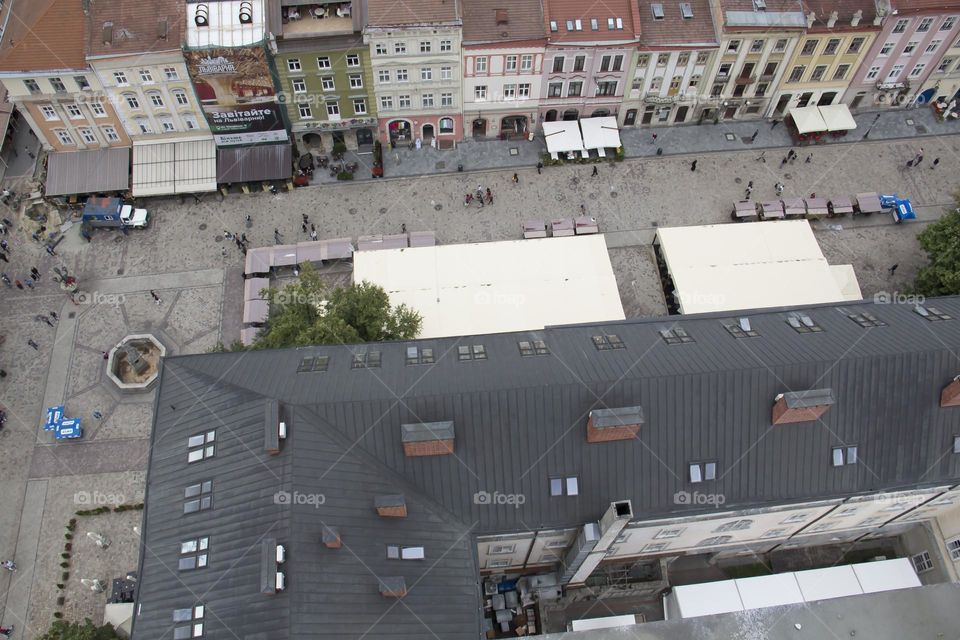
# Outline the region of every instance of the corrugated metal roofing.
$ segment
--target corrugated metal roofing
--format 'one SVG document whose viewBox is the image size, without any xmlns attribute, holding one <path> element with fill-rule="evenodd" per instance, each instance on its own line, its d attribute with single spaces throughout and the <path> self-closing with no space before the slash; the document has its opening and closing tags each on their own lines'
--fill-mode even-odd
<svg viewBox="0 0 960 640">
<path fill-rule="evenodd" d="M 217 182 L 221 184 L 286 179 L 291 178 L 293 170 L 291 144 L 271 144 L 265 145 L 217 149 Z"/>
<path fill-rule="evenodd" d="M 180 140 L 141 142 L 134 142 L 133 151 L 133 195 L 137 197 L 144 196 L 215 191 L 217 184 L 217 158 L 216 147 L 212 134 L 204 137 Z"/>
<path fill-rule="evenodd" d="M 49 155 L 45 188 L 45 195 L 49 196 L 124 191 L 130 188 L 130 147 L 67 152 L 56 152 Z"/>
</svg>

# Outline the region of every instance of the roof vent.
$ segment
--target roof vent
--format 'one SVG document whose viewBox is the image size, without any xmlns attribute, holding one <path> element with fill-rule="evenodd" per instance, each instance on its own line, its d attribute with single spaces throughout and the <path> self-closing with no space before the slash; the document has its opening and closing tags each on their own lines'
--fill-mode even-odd
<svg viewBox="0 0 960 640">
<path fill-rule="evenodd" d="M 495 12 L 496 25 L 504 25 L 508 24 L 508 11 L 505 9 L 497 9 Z"/>
<path fill-rule="evenodd" d="M 684 3 L 680 3 L 680 8 L 681 14 L 683 19 L 692 19 L 694 16 L 692 6 L 690 3 L 686 2 Z"/>
<path fill-rule="evenodd" d="M 168 35 L 168 21 L 166 17 L 158 18 L 157 29 L 157 38 L 161 40 L 166 40 Z"/>
<path fill-rule="evenodd" d="M 401 493 L 393 495 L 385 495 L 375 497 L 375 505 L 378 515 L 382 517 L 395 517 L 404 518 L 408 515 L 404 497 Z"/>
<path fill-rule="evenodd" d="M 244 0 L 240 3 L 239 14 L 239 20 L 241 24 L 251 24 L 253 21 L 253 6 L 251 0 Z"/>
<path fill-rule="evenodd" d="M 285 562 L 286 558 L 286 548 L 282 545 L 278 544 L 276 547 L 276 560 L 277 564 L 281 564 Z"/>
<path fill-rule="evenodd" d="M 642 407 L 638 406 L 620 408 L 591 410 L 588 415 L 587 428 L 587 442 L 592 443 L 607 442 L 621 440 L 630 440 L 636 437 L 644 420 Z"/>
<path fill-rule="evenodd" d="M 776 397 L 772 412 L 772 424 L 783 424 L 814 421 L 819 419 L 835 402 L 832 389 L 817 389 L 797 392 L 789 392 L 780 394 Z"/>
<path fill-rule="evenodd" d="M 446 455 L 452 454 L 454 449 L 454 423 L 450 421 L 441 422 L 406 424 L 401 424 L 401 438 L 405 456 L 410 457 Z"/>
<path fill-rule="evenodd" d="M 104 45 L 111 45 L 113 38 L 113 22 L 104 22 L 102 29 L 102 40 Z"/>
<path fill-rule="evenodd" d="M 404 577 L 399 576 L 395 577 L 387 577 L 379 578 L 380 588 L 381 595 L 388 598 L 403 598 L 407 593 L 407 589 Z"/>
<path fill-rule="evenodd" d="M 266 401 L 265 406 L 264 429 L 264 450 L 271 455 L 278 455 L 280 452 L 280 439 L 281 425 L 285 437 L 286 427 L 285 423 L 281 422 L 279 401 L 272 399 Z"/>
<path fill-rule="evenodd" d="M 209 7 L 205 4 L 201 3 L 196 5 L 196 10 L 194 18 L 194 21 L 197 27 L 209 27 Z"/>
<path fill-rule="evenodd" d="M 285 573 L 277 571 L 275 577 L 275 587 L 276 591 L 280 591 L 284 590 L 285 586 Z"/>
<path fill-rule="evenodd" d="M 270 595 L 275 594 L 278 590 L 283 588 L 283 583 L 279 576 L 283 575 L 277 572 L 278 556 L 278 546 L 275 538 L 264 538 L 261 542 L 260 577 L 260 590 L 261 594 Z"/>
<path fill-rule="evenodd" d="M 651 4 L 651 9 L 655 20 L 663 20 L 665 15 L 663 5 L 659 3 Z"/>
<path fill-rule="evenodd" d="M 753 0 L 754 8 L 757 11 L 765 11 L 767 7 L 765 0 Z"/>
<path fill-rule="evenodd" d="M 322 542 L 327 548 L 336 549 L 341 548 L 342 544 L 339 529 L 327 526 L 324 526 L 321 537 Z"/>
<path fill-rule="evenodd" d="M 958 376 L 942 390 L 940 404 L 941 408 L 952 407 L 956 407 L 960 406 L 960 376 Z"/>
</svg>

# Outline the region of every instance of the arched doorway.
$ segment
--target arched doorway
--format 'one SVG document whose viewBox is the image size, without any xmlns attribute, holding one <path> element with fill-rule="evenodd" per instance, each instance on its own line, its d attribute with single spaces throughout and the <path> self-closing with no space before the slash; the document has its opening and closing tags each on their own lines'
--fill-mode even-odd
<svg viewBox="0 0 960 640">
<path fill-rule="evenodd" d="M 590 117 L 607 117 L 610 115 L 610 111 L 607 109 L 597 109 L 592 113 Z"/>
<path fill-rule="evenodd" d="M 500 134 L 503 139 L 526 137 L 528 128 L 527 116 L 518 115 L 502 117 L 500 128 Z"/>
<path fill-rule="evenodd" d="M 393 120 L 388 123 L 389 140 L 393 144 L 404 142 L 410 143 L 411 139 L 412 128 L 410 122 L 405 120 Z"/>
<path fill-rule="evenodd" d="M 472 135 L 474 139 L 483 139 L 486 135 L 487 125 L 487 121 L 482 118 L 478 118 L 473 121 L 472 126 Z"/>
<path fill-rule="evenodd" d="M 552 122 L 557 120 L 558 113 L 556 109 L 551 109 L 546 112 L 545 117 L 545 121 Z"/>
<path fill-rule="evenodd" d="M 434 125 L 429 123 L 422 126 L 422 141 L 424 145 L 430 145 L 435 137 L 435 132 Z"/>
<path fill-rule="evenodd" d="M 626 112 L 624 122 L 624 126 L 632 126 L 636 124 L 637 114 L 637 109 L 631 109 Z"/>
<path fill-rule="evenodd" d="M 308 133 L 303 136 L 303 142 L 306 147 L 313 149 L 318 149 L 322 148 L 322 139 L 320 135 L 316 133 Z"/>
<path fill-rule="evenodd" d="M 564 111 L 562 120 L 566 121 L 576 121 L 579 116 L 579 111 L 576 109 L 569 109 Z"/>
<path fill-rule="evenodd" d="M 917 96 L 915 103 L 918 105 L 926 105 L 933 101 L 934 97 L 936 93 L 936 88 L 930 88 Z"/>
</svg>

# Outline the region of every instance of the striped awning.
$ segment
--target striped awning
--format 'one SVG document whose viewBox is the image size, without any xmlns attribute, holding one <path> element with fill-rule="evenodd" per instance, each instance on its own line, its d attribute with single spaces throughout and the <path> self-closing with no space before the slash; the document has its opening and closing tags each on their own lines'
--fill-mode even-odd
<svg viewBox="0 0 960 640">
<path fill-rule="evenodd" d="M 49 155 L 44 195 L 51 196 L 126 191 L 130 186 L 130 147 L 67 152 L 56 152 Z"/>
<path fill-rule="evenodd" d="M 134 142 L 133 151 L 133 185 L 132 190 L 135 197 L 216 191 L 216 175 L 217 163 L 216 146 L 212 135 L 205 135 L 173 140 L 167 139 Z"/>
</svg>

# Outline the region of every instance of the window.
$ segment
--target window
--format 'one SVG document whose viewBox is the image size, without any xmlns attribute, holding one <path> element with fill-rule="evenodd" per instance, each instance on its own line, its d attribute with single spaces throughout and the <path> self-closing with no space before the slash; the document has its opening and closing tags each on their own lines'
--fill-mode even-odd
<svg viewBox="0 0 960 640">
<path fill-rule="evenodd" d="M 96 144 L 97 140 L 91 128 L 82 128 L 78 130 L 81 138 L 85 144 Z"/>
<path fill-rule="evenodd" d="M 119 135 L 116 129 L 112 126 L 105 126 L 101 128 L 106 139 L 110 142 L 118 142 L 120 139 Z"/>
<path fill-rule="evenodd" d="M 924 63 L 920 63 L 915 66 L 911 71 L 909 75 L 912 78 L 920 76 L 925 68 L 926 64 Z"/>
<path fill-rule="evenodd" d="M 894 80 L 899 77 L 904 68 L 904 64 L 897 64 L 892 67 L 890 72 L 888 75 L 888 80 Z"/>
<path fill-rule="evenodd" d="M 817 81 L 821 81 L 826 73 L 827 67 L 826 65 L 817 65 L 812 72 L 810 80 L 815 82 Z"/>
<path fill-rule="evenodd" d="M 28 90 L 30 94 L 37 94 L 41 93 L 39 85 L 34 79 L 27 79 L 23 81 L 26 89 Z"/>
<path fill-rule="evenodd" d="M 717 463 L 713 460 L 712 462 L 692 463 L 689 466 L 689 479 L 691 483 L 697 483 L 716 480 L 716 473 Z"/>
<path fill-rule="evenodd" d="M 89 89 L 90 85 L 85 76 L 79 75 L 81 76 L 74 76 L 74 80 L 78 87 L 81 91 Z"/>
<path fill-rule="evenodd" d="M 515 552 L 516 546 L 515 544 L 489 544 L 488 547 L 488 555 L 503 555 L 512 554 Z"/>
<path fill-rule="evenodd" d="M 840 64 L 836 69 L 833 76 L 833 80 L 844 80 L 849 70 L 850 66 L 849 64 Z"/>
<path fill-rule="evenodd" d="M 297 369 L 297 373 L 314 372 L 322 372 L 328 370 L 329 362 L 329 356 L 318 356 L 314 357 L 306 357 L 302 359 Z"/>
<path fill-rule="evenodd" d="M 612 66 L 611 71 L 617 72 L 622 71 L 623 55 L 614 55 L 613 62 Z"/>
<path fill-rule="evenodd" d="M 185 91 L 180 89 L 174 89 L 172 93 L 174 97 L 175 101 L 178 105 L 187 105 L 189 101 L 188 97 Z M 295 79 L 294 84 L 294 91 L 297 91 L 296 86 L 297 81 Z M 305 91 L 305 84 L 302 90 Z M 302 84 L 303 80 L 298 81 Z"/>
<path fill-rule="evenodd" d="M 186 626 L 179 626 L 174 628 L 173 636 L 173 640 L 186 640 L 190 638 L 204 637 L 204 625 L 202 621 L 204 616 L 204 605 L 199 604 L 191 608 L 179 609 L 173 611 L 173 621 L 191 623 Z"/>
<path fill-rule="evenodd" d="M 379 368 L 381 364 L 381 352 L 377 350 L 360 350 L 353 353 L 351 365 L 351 369 L 374 368 Z M 407 99 L 409 102 L 409 95 Z"/>
<path fill-rule="evenodd" d="M 670 58 L 670 54 L 666 53 L 659 54 L 656 62 L 657 66 L 666 66 L 669 62 Z M 729 69 L 729 63 L 726 63 L 728 67 Z"/>
<path fill-rule="evenodd" d="M 854 37 L 851 41 L 847 50 L 847 54 L 854 54 L 859 52 L 862 48 L 865 42 L 865 38 L 861 37 Z"/>
<path fill-rule="evenodd" d="M 378 70 L 378 82 L 384 84 L 390 82 L 390 77 L 391 75 L 389 70 Z"/>
<path fill-rule="evenodd" d="M 608 30 L 623 30 L 623 19 L 618 17 L 614 18 L 608 18 Z"/>
<path fill-rule="evenodd" d="M 960 436 L 954 436 L 953 441 L 953 453 L 956 454 L 960 454 Z"/>
<path fill-rule="evenodd" d="M 205 568 L 208 564 L 208 559 L 209 537 L 205 536 L 199 538 L 187 540 L 181 543 L 180 549 L 179 570 L 191 570 L 199 568 Z"/>
<path fill-rule="evenodd" d="M 841 41 L 840 39 L 829 39 L 825 47 L 823 54 L 826 55 L 835 55 L 839 48 Z"/>
<path fill-rule="evenodd" d="M 787 533 L 787 529 L 783 528 L 776 528 L 765 531 L 761 536 L 762 539 L 776 538 L 781 537 Z"/>
<path fill-rule="evenodd" d="M 809 56 L 813 55 L 817 47 L 819 41 L 815 39 L 805 41 L 801 51 L 800 55 L 805 56 Z"/>
<path fill-rule="evenodd" d="M 190 463 L 213 457 L 215 452 L 215 437 L 216 439 L 215 429 L 210 431 L 192 436 L 188 440 L 188 463 Z"/>
<path fill-rule="evenodd" d="M 163 117 L 159 119 L 161 126 L 161 130 L 166 133 L 173 132 L 176 130 L 175 124 L 171 118 L 167 117 Z"/>
<path fill-rule="evenodd" d="M 367 113 L 366 104 L 365 98 L 356 98 L 352 100 L 352 104 L 353 110 L 355 115 L 362 115 Z"/>
<path fill-rule="evenodd" d="M 556 56 L 553 60 L 553 65 L 552 67 L 553 73 L 559 73 L 563 72 L 564 66 L 564 61 L 565 61 L 563 56 Z"/>
<path fill-rule="evenodd" d="M 801 79 L 805 71 L 805 66 L 800 65 L 793 68 L 789 77 L 789 82 L 799 82 Z"/>
<path fill-rule="evenodd" d="M 554 82 L 548 84 L 548 97 L 561 97 L 563 84 L 562 82 Z"/>
<path fill-rule="evenodd" d="M 329 57 L 317 57 L 317 65 L 318 69 L 323 70 L 331 69 L 331 62 Z"/>
<path fill-rule="evenodd" d="M 856 464 L 857 460 L 857 446 L 847 446 L 845 447 L 836 447 L 832 448 L 832 466 L 837 467 Z"/>
<path fill-rule="evenodd" d="M 92 112 L 94 116 L 98 118 L 102 117 L 106 117 L 106 112 L 101 102 L 97 101 L 94 101 L 89 103 Z"/>
<path fill-rule="evenodd" d="M 425 557 L 425 551 L 423 546 L 405 546 L 390 544 L 386 548 L 387 559 L 398 560 L 423 560 Z"/>
<path fill-rule="evenodd" d="M 386 46 L 383 44 L 376 44 L 375 47 L 375 55 L 387 55 L 388 52 Z"/>
<path fill-rule="evenodd" d="M 654 539 L 666 539 L 679 537 L 686 530 L 683 528 L 665 528 L 660 530 L 656 535 L 655 533 Z"/>
<path fill-rule="evenodd" d="M 727 53 L 734 53 L 738 52 L 741 44 L 741 40 L 731 40 L 728 44 Z"/>
<path fill-rule="evenodd" d="M 166 80 L 179 80 L 179 75 L 178 70 L 174 67 L 164 67 L 163 71 L 165 76 Z"/>
<path fill-rule="evenodd" d="M 688 85 L 690 88 L 694 88 L 698 86 L 703 76 L 696 74 L 691 76 Z M 758 85 L 758 92 L 760 87 L 762 85 Z"/>
<path fill-rule="evenodd" d="M 199 483 L 187 486 L 184 491 L 184 498 L 183 513 L 187 514 L 205 510 L 209 510 L 212 506 L 212 480 L 207 480 Z"/>
<path fill-rule="evenodd" d="M 778 39 L 775 43 L 773 51 L 776 53 L 781 53 L 785 51 L 787 47 L 788 41 L 787 39 Z"/>
<path fill-rule="evenodd" d="M 533 65 L 533 55 L 522 55 L 521 58 L 521 72 L 528 72 L 532 71 Z"/>
<path fill-rule="evenodd" d="M 71 145 L 75 144 L 72 138 L 69 133 L 65 130 L 61 129 L 57 129 L 54 133 L 59 141 L 63 145 Z"/>
<path fill-rule="evenodd" d="M 440 77 L 441 81 L 450 81 L 452 78 L 452 67 L 446 66 L 440 68 Z"/>
<path fill-rule="evenodd" d="M 431 42 L 427 41 L 422 41 L 419 43 L 420 53 L 431 53 Z"/>
<path fill-rule="evenodd" d="M 956 16 L 951 16 L 946 18 L 939 28 L 940 31 L 948 31 L 952 30 L 956 22 L 957 18 Z"/>
<path fill-rule="evenodd" d="M 734 531 L 739 531 L 749 529 L 753 522 L 753 520 L 747 519 L 743 519 L 727 522 L 715 529 L 715 532 L 720 533 Z"/>
<path fill-rule="evenodd" d="M 421 81 L 432 81 L 432 68 L 421 68 L 420 73 L 421 71 Z"/>
<path fill-rule="evenodd" d="M 346 57 L 346 61 L 347 67 L 355 68 L 360 66 L 360 58 L 359 54 L 348 54 Z"/>
<path fill-rule="evenodd" d="M 516 84 L 506 84 L 503 88 L 503 99 L 514 99 L 516 96 Z"/>
<path fill-rule="evenodd" d="M 960 538 L 954 538 L 954 539 L 946 541 L 946 546 L 952 560 L 955 561 L 960 561 Z"/>
<path fill-rule="evenodd" d="M 651 93 L 653 92 L 657 92 L 661 89 L 663 80 L 662 76 L 658 76 L 653 78 L 650 85 L 649 89 Z"/>
<path fill-rule="evenodd" d="M 335 80 L 333 76 L 325 76 L 321 78 L 321 84 L 322 90 L 327 91 L 331 91 L 335 90 Z"/>
<path fill-rule="evenodd" d="M 487 357 L 484 345 L 473 345 L 472 348 L 468 345 L 460 345 L 458 348 L 458 361 L 481 360 L 486 360 Z"/>
<path fill-rule="evenodd" d="M 699 66 L 700 65 L 706 65 L 708 58 L 708 54 L 703 52 L 699 52 L 697 56 L 695 64 Z"/>
<path fill-rule="evenodd" d="M 507 560 L 492 560 L 487 562 L 487 568 L 504 568 L 510 566 L 510 562 Z"/>
<path fill-rule="evenodd" d="M 480 74 L 485 74 L 487 71 L 487 57 L 483 56 L 475 58 L 475 73 Z"/>
<path fill-rule="evenodd" d="M 149 120 L 142 118 L 136 118 L 134 122 L 137 126 L 141 134 L 149 134 L 153 133 Z"/>
<path fill-rule="evenodd" d="M 789 325 L 798 333 L 818 333 L 823 331 L 822 327 L 816 324 L 814 320 L 804 313 L 791 313 L 786 320 Z"/>
<path fill-rule="evenodd" d="M 956 59 L 954 58 L 944 58 L 941 62 L 937 69 L 937 73 L 944 73 L 952 66 Z"/>
<path fill-rule="evenodd" d="M 307 104 L 298 104 L 298 110 L 300 119 L 312 119 L 312 111 L 311 107 Z"/>
<path fill-rule="evenodd" d="M 388 110 L 393 109 L 393 100 L 392 96 L 380 96 L 380 108 L 383 110 Z"/>
<path fill-rule="evenodd" d="M 396 72 L 396 78 L 397 82 L 408 82 L 408 73 L 407 69 L 398 69 Z"/>
<path fill-rule="evenodd" d="M 686 52 L 683 52 L 678 55 L 677 66 L 686 66 L 689 61 L 690 54 Z"/>
<path fill-rule="evenodd" d="M 603 334 L 592 336 L 592 342 L 597 350 L 607 350 L 624 349 L 625 345 L 618 335 L 614 334 Z"/>
<path fill-rule="evenodd" d="M 576 56 L 574 59 L 574 69 L 573 67 L 574 72 L 583 72 L 585 65 L 585 56 Z"/>
<path fill-rule="evenodd" d="M 669 345 L 689 343 L 695 342 L 693 338 L 681 327 L 661 329 L 659 332 L 664 341 Z"/>
<path fill-rule="evenodd" d="M 430 108 L 434 107 L 434 94 L 430 93 L 426 93 L 422 95 L 422 108 Z"/>
<path fill-rule="evenodd" d="M 440 133 L 445 134 L 443 133 L 450 134 L 454 133 L 454 120 L 448 117 L 440 118 L 439 125 Z M 442 101 L 444 95 L 450 96 L 450 94 L 442 94 L 441 99 Z"/>
<path fill-rule="evenodd" d="M 942 40 L 932 40 L 929 44 L 925 49 L 924 54 L 931 54 L 935 52 L 938 47 L 942 44 Z"/>
<path fill-rule="evenodd" d="M 912 562 L 917 573 L 923 573 L 927 571 L 932 570 L 934 566 L 931 557 L 927 551 L 923 551 L 917 554 L 916 554 L 911 557 Z"/>
<path fill-rule="evenodd" d="M 909 41 L 902 52 L 902 55 L 912 54 L 918 45 L 918 41 Z"/>
<path fill-rule="evenodd" d="M 549 355 L 549 350 L 543 340 L 534 340 L 532 341 L 519 341 L 518 346 L 521 356 Z"/>
<path fill-rule="evenodd" d="M 582 87 L 583 83 L 580 81 L 572 81 L 568 83 L 567 97 L 577 97 L 581 95 L 582 91 Z"/>
<path fill-rule="evenodd" d="M 406 53 L 406 44 L 403 42 L 399 42 L 394 44 L 394 51 L 396 55 L 401 55 Z"/>
<path fill-rule="evenodd" d="M 518 56 L 514 55 L 507 55 L 505 61 L 505 70 L 508 72 L 516 72 L 518 65 Z"/>
<path fill-rule="evenodd" d="M 151 71 L 147 69 L 140 69 L 139 72 L 139 76 L 142 82 L 146 84 L 151 84 L 154 82 Z"/>
<path fill-rule="evenodd" d="M 363 80 L 362 75 L 349 75 L 349 84 L 350 88 L 354 89 L 363 88 Z"/>
<path fill-rule="evenodd" d="M 612 96 L 616 95 L 617 87 L 617 81 L 603 81 L 597 83 L 597 90 L 596 95 L 601 96 Z"/>
<path fill-rule="evenodd" d="M 555 477 L 550 479 L 550 496 L 575 496 L 579 495 L 579 482 L 577 476 L 569 476 L 567 477 Z"/>
<path fill-rule="evenodd" d="M 591 30 L 596 31 L 600 30 L 599 29 L 599 24 L 597 19 L 595 18 L 591 18 L 590 21 Z"/>
<path fill-rule="evenodd" d="M 55 109 L 52 105 L 40 105 L 39 109 L 43 116 L 46 121 L 55 121 L 60 119 Z"/>
<path fill-rule="evenodd" d="M 440 40 L 440 52 L 452 52 L 452 40 Z"/>
<path fill-rule="evenodd" d="M 126 77 L 124 72 L 120 71 L 114 71 L 113 74 L 114 79 L 117 86 L 128 86 L 128 81 Z"/>
<path fill-rule="evenodd" d="M 723 544 L 728 542 L 732 540 L 732 536 L 728 535 L 724 535 L 720 536 L 716 536 L 707 538 L 699 542 L 696 546 L 701 547 L 711 546 Z"/>
<path fill-rule="evenodd" d="M 739 339 L 746 338 L 758 337 L 759 333 L 754 329 L 752 327 L 749 319 L 744 317 L 734 322 L 725 324 L 725 327 L 730 334 Z"/>
<path fill-rule="evenodd" d="M 799 513 L 791 515 L 781 522 L 781 524 L 792 524 L 804 522 L 808 518 L 808 514 Z"/>
<path fill-rule="evenodd" d="M 198 128 L 198 123 L 196 117 L 191 114 L 180 114 L 185 124 L 187 130 L 194 130 Z"/>
<path fill-rule="evenodd" d="M 750 53 L 758 53 L 762 52 L 765 41 L 761 39 L 751 41 Z"/>
<path fill-rule="evenodd" d="M 163 107 L 164 103 L 163 99 L 160 93 L 155 92 L 148 94 L 151 104 L 155 107 Z"/>
<path fill-rule="evenodd" d="M 757 83 L 754 93 L 756 97 L 761 97 L 765 96 L 768 88 L 768 83 Z"/>
<path fill-rule="evenodd" d="M 441 106 L 446 107 L 453 106 L 453 93 L 441 93 Z M 451 121 L 451 133 L 452 131 L 452 119 Z M 441 120 L 442 125 L 443 120 Z"/>
<path fill-rule="evenodd" d="M 416 346 L 408 346 L 406 352 L 406 364 L 409 365 L 430 364 L 434 364 L 434 353 L 433 348 L 425 347 L 422 349 Z"/>
<path fill-rule="evenodd" d="M 895 25 L 891 33 L 903 33 L 906 29 L 909 23 L 909 19 L 899 19 Z"/>
<path fill-rule="evenodd" d="M 934 19 L 933 17 L 924 17 L 921 21 L 917 28 L 917 32 L 921 33 L 929 31 L 933 23 Z"/>
<path fill-rule="evenodd" d="M 879 74 L 881 70 L 881 66 L 872 66 L 869 71 L 865 77 L 867 81 L 876 79 Z"/>
<path fill-rule="evenodd" d="M 486 100 L 487 92 L 487 85 L 479 85 L 475 87 L 474 91 L 475 95 L 475 100 L 482 101 Z"/>
<path fill-rule="evenodd" d="M 888 56 L 891 52 L 896 43 L 892 42 L 886 42 L 882 47 L 878 55 L 881 56 Z"/>
<path fill-rule="evenodd" d="M 544 546 L 545 549 L 549 549 L 566 548 L 569 544 L 567 540 L 561 539 L 559 540 L 552 540 L 547 542 Z"/>
<path fill-rule="evenodd" d="M 305 80 L 302 78 L 292 79 L 292 86 L 293 92 L 298 94 L 306 92 L 306 87 Z"/>
<path fill-rule="evenodd" d="M 59 77 L 51 77 L 50 82 L 55 92 L 60 93 L 65 93 L 66 89 L 65 85 Z"/>
<path fill-rule="evenodd" d="M 291 58 L 287 60 L 288 71 L 298 71 L 302 70 L 301 64 L 299 58 Z"/>
</svg>

